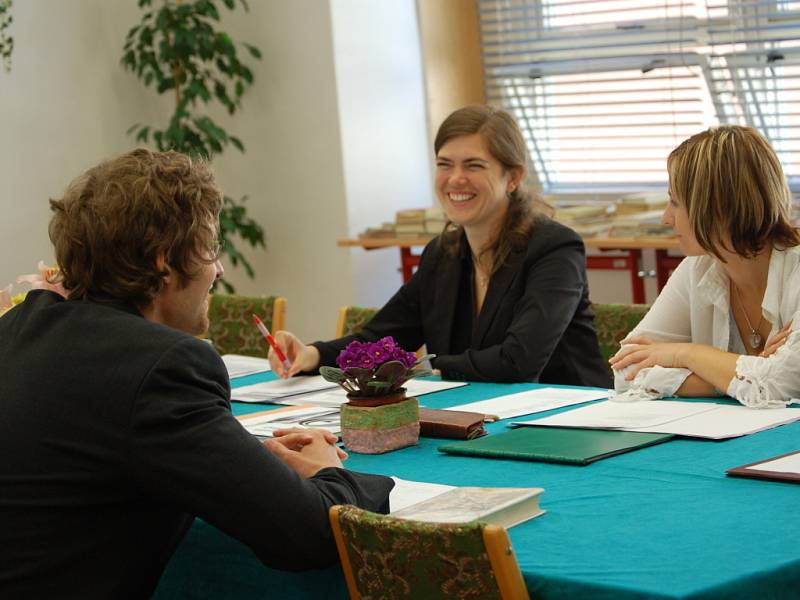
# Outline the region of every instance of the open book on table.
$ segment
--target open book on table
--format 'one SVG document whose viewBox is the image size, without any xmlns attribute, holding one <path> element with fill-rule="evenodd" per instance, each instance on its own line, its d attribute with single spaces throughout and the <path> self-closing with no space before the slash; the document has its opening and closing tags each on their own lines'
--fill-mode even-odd
<svg viewBox="0 0 800 600">
<path fill-rule="evenodd" d="M 538 516 L 546 512 L 539 506 L 539 497 L 544 490 L 540 488 L 501 488 L 459 487 L 411 481 L 394 478 L 396 484 L 390 496 L 391 516 L 404 519 L 443 523 L 464 523 L 477 520 L 508 528 Z"/>
</svg>

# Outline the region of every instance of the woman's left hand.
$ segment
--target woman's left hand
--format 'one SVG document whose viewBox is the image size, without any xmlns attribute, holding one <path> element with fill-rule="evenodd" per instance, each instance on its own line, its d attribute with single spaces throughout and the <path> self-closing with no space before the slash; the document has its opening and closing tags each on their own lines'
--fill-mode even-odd
<svg viewBox="0 0 800 600">
<path fill-rule="evenodd" d="M 638 337 L 625 340 L 623 348 L 613 357 L 609 361 L 614 370 L 620 370 L 629 366 L 634 365 L 626 375 L 625 380 L 633 380 L 641 369 L 658 365 L 667 368 L 686 368 L 686 356 L 692 347 L 691 343 L 660 343 L 645 337 Z"/>
</svg>

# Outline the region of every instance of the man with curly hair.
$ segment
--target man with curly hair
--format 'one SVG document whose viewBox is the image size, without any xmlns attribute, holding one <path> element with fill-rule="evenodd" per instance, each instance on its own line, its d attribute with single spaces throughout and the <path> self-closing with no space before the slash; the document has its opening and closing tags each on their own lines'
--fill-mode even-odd
<svg viewBox="0 0 800 600">
<path fill-rule="evenodd" d="M 267 566 L 295 570 L 335 563 L 336 551 L 326 512 L 332 504 L 353 504 L 386 513 L 391 479 L 346 471 L 331 435 L 320 431 L 288 432 L 264 444 L 246 432 L 231 414 L 229 381 L 223 363 L 213 347 L 194 337 L 206 330 L 209 286 L 222 274 L 216 237 L 222 196 L 207 165 L 178 153 L 138 149 L 97 165 L 72 182 L 62 199 L 50 201 L 53 214 L 49 229 L 67 299 L 49 290 L 35 290 L 0 319 L 0 586 L 2 598 L 150 598 L 165 565 L 196 515 L 251 547 Z"/>
</svg>

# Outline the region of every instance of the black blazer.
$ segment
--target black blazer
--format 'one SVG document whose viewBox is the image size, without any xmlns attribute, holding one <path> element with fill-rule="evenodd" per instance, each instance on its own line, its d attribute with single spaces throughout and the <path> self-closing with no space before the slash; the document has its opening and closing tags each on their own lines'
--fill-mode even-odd
<svg viewBox="0 0 800 600">
<path fill-rule="evenodd" d="M 196 514 L 246 544 L 269 566 L 290 569 L 312 568 L 335 562 L 337 555 L 326 512 L 332 504 L 351 503 L 385 513 L 392 480 L 329 467 L 307 481 L 299 477 L 242 428 L 230 413 L 228 377 L 221 359 L 210 345 L 173 329 L 145 320 L 135 308 L 64 300 L 50 291 L 30 292 L 26 301 L 0 318 L 0 597 L 14 598 L 150 598 L 165 564 Z"/>
<path fill-rule="evenodd" d="M 600 354 L 589 301 L 583 241 L 573 230 L 543 217 L 536 224 L 526 247 L 512 254 L 508 262 L 492 277 L 467 351 L 453 355 L 451 348 L 453 328 L 468 326 L 455 320 L 456 303 L 465 301 L 458 294 L 463 269 L 469 267 L 468 254 L 454 256 L 444 252 L 437 238 L 427 245 L 421 257 L 418 270 L 358 334 L 329 342 L 316 342 L 322 365 L 333 365 L 340 350 L 351 340 L 374 341 L 390 334 L 407 350 L 415 349 L 425 344 L 429 352 L 437 355 L 432 364 L 448 379 L 500 382 L 536 382 L 608 387 L 610 382 Z M 468 253 L 463 239 L 462 251 Z"/>
</svg>

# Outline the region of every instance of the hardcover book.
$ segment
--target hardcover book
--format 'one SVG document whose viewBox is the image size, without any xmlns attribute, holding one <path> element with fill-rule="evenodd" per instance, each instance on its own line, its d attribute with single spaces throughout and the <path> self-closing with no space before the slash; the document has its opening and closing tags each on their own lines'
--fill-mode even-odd
<svg viewBox="0 0 800 600">
<path fill-rule="evenodd" d="M 544 490 L 540 488 L 500 488 L 456 487 L 390 514 L 394 517 L 420 521 L 443 523 L 464 523 L 477 520 L 508 528 L 538 516 L 546 512 L 539 507 L 539 496 Z"/>
<path fill-rule="evenodd" d="M 451 410 L 442 410 L 419 407 L 420 436 L 429 437 L 464 439 L 473 439 L 487 434 L 483 426 L 486 415 L 479 413 Z"/>
</svg>

